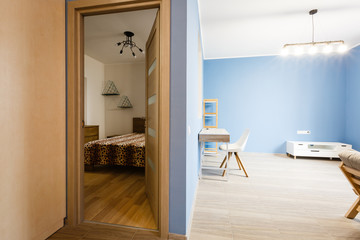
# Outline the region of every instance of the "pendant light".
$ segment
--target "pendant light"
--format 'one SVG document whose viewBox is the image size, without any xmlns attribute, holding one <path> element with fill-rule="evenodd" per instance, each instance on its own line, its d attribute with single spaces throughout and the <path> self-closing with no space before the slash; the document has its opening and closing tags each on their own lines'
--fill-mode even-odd
<svg viewBox="0 0 360 240">
<path fill-rule="evenodd" d="M 136 55 L 133 49 L 136 48 L 142 53 L 144 53 L 144 51 L 140 48 L 138 47 L 134 41 L 132 41 L 132 37 L 134 36 L 134 33 L 130 31 L 125 31 L 124 34 L 126 36 L 126 40 L 125 40 L 121 42 L 116 43 L 117 46 L 121 46 L 122 44 L 122 47 L 120 51 L 120 54 L 123 54 L 124 48 L 129 48 L 134 58 L 135 57 L 136 59 Z"/>
<path fill-rule="evenodd" d="M 324 54 L 329 54 L 333 52 L 343 53 L 347 51 L 347 47 L 344 42 L 343 40 L 331 41 L 326 41 L 316 42 L 314 41 L 315 29 L 314 20 L 314 16 L 318 11 L 318 9 L 314 9 L 310 11 L 309 10 L 309 14 L 312 18 L 312 40 L 311 42 L 303 43 L 297 43 L 285 44 L 281 52 L 281 55 L 286 56 L 290 54 L 297 56 L 300 56 L 306 53 L 310 55 L 314 55 L 320 52 Z"/>
</svg>

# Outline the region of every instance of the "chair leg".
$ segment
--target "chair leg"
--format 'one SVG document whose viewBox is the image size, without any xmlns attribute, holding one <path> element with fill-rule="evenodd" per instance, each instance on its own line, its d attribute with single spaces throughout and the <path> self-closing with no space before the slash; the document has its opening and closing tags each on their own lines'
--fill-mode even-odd
<svg viewBox="0 0 360 240">
<path fill-rule="evenodd" d="M 225 155 L 224 159 L 219 168 L 223 168 L 222 167 L 224 164 L 226 160 L 226 156 Z"/>
<path fill-rule="evenodd" d="M 236 161 L 238 165 L 240 171 L 241 170 L 242 170 L 239 160 L 236 158 Z"/>
<path fill-rule="evenodd" d="M 359 212 L 360 208 L 359 210 L 360 202 L 360 197 L 358 197 L 356 201 L 355 201 L 351 207 L 345 215 L 345 217 L 350 219 L 354 219 Z"/>
<path fill-rule="evenodd" d="M 246 176 L 247 178 L 248 176 L 248 175 L 239 157 L 236 151 L 235 153 L 234 153 L 236 158 L 240 164 Z"/>
<path fill-rule="evenodd" d="M 225 155 L 224 159 L 219 168 L 223 168 L 222 167 L 224 164 L 226 160 L 226 156 Z M 229 154 L 231 157 L 230 153 L 229 151 Z"/>
<path fill-rule="evenodd" d="M 225 163 L 225 168 L 227 168 L 227 164 L 228 164 L 232 155 L 232 152 L 229 152 L 228 155 L 228 160 L 226 164 Z M 222 175 L 224 178 L 226 171 L 226 170 L 224 170 Z M 224 162 L 226 158 L 227 157 L 225 157 Z"/>
</svg>

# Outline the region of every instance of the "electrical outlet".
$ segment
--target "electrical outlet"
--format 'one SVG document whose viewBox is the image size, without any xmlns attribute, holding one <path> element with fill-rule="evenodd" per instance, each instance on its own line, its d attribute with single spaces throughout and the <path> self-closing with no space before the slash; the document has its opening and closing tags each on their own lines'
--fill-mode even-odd
<svg viewBox="0 0 360 240">
<path fill-rule="evenodd" d="M 311 134 L 311 131 L 309 130 L 299 130 L 298 129 L 297 134 L 301 134 L 306 135 Z"/>
</svg>

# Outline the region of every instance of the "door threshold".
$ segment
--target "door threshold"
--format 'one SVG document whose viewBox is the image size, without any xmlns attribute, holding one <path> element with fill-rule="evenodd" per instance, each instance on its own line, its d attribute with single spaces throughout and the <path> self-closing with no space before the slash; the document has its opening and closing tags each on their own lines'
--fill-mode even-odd
<svg viewBox="0 0 360 240">
<path fill-rule="evenodd" d="M 139 227 L 131 226 L 116 224 L 100 222 L 92 221 L 88 220 L 84 220 L 83 223 L 98 225 L 109 226 L 119 228 L 138 230 L 150 232 L 158 232 L 159 234 L 159 230 L 157 229 L 153 229 L 143 228 Z"/>
</svg>

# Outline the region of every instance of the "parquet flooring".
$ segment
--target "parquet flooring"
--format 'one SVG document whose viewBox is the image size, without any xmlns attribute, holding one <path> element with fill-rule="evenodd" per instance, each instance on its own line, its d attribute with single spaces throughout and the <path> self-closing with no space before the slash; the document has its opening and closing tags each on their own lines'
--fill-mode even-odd
<svg viewBox="0 0 360 240">
<path fill-rule="evenodd" d="M 145 181 L 144 168 L 118 167 L 109 167 L 107 168 L 96 168 L 92 171 L 85 171 L 84 176 L 84 219 L 90 221 L 136 227 L 151 229 L 156 229 L 157 227 L 154 220 L 153 214 L 151 210 L 150 205 L 145 193 Z"/>
</svg>

